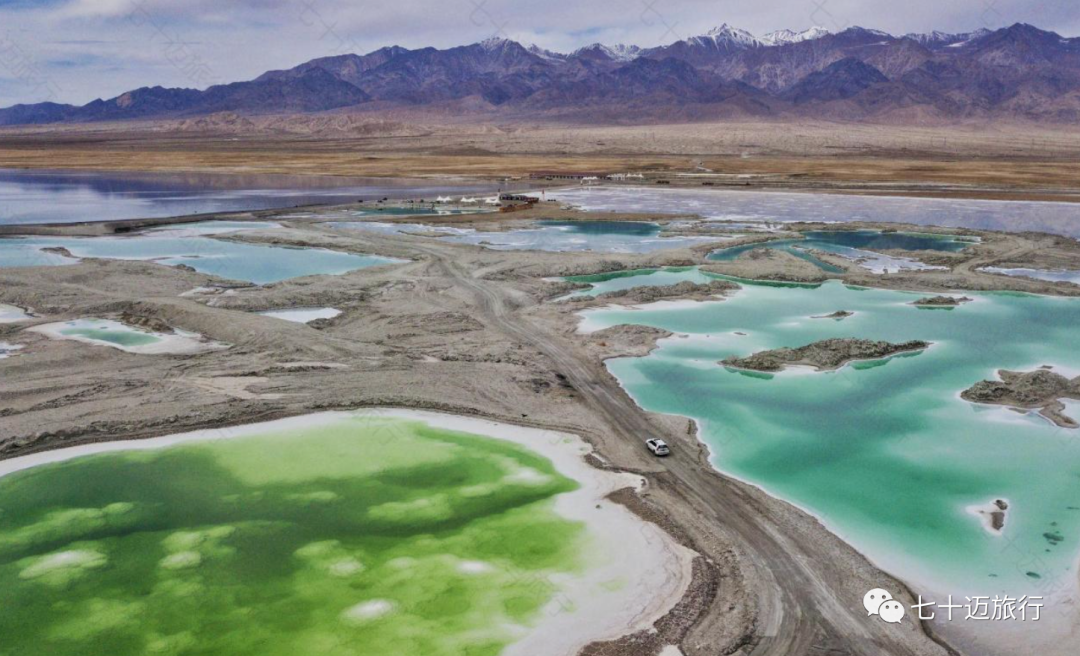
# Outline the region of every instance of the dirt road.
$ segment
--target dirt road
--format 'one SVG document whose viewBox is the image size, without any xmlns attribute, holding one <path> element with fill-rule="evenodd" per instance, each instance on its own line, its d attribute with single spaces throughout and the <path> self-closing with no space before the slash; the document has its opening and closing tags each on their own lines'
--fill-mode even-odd
<svg viewBox="0 0 1080 656">
<path fill-rule="evenodd" d="M 502 287 L 479 278 L 453 262 L 452 252 L 439 248 L 421 247 L 445 273 L 446 278 L 470 291 L 475 297 L 476 314 L 513 339 L 536 348 L 551 361 L 555 371 L 564 374 L 583 399 L 607 424 L 597 448 L 617 466 L 644 471 L 665 508 L 680 508 L 716 526 L 724 538 L 733 540 L 746 568 L 755 573 L 751 594 L 757 605 L 758 625 L 742 653 L 781 656 L 804 654 L 864 654 L 868 656 L 946 653 L 952 652 L 920 631 L 899 632 L 886 629 L 885 623 L 868 622 L 861 610 L 861 599 L 842 598 L 837 594 L 848 572 L 838 570 L 835 556 L 836 544 L 797 540 L 775 521 L 774 501 L 754 487 L 719 474 L 707 461 L 707 452 L 655 422 L 632 400 L 610 374 L 572 342 L 549 332 L 515 313 L 515 302 Z M 701 644 L 701 653 L 717 653 L 709 649 L 710 635 L 718 629 L 709 623 L 722 621 L 727 600 L 719 597 L 682 647 L 690 653 L 698 653 L 691 645 Z M 643 460 L 643 439 L 656 434 L 681 447 L 663 461 Z M 716 535 L 700 535 L 694 546 L 707 552 Z"/>
</svg>

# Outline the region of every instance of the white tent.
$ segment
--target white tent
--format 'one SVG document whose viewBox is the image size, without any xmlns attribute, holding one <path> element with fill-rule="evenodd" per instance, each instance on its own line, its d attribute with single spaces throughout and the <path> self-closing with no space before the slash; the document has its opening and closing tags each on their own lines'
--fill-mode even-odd
<svg viewBox="0 0 1080 656">
<path fill-rule="evenodd" d="M 441 196 L 437 197 L 436 202 L 441 203 L 448 203 L 452 202 L 452 198 L 448 196 Z"/>
<path fill-rule="evenodd" d="M 484 199 L 484 203 L 490 205 L 498 205 L 500 201 L 498 196 L 493 196 Z"/>
</svg>

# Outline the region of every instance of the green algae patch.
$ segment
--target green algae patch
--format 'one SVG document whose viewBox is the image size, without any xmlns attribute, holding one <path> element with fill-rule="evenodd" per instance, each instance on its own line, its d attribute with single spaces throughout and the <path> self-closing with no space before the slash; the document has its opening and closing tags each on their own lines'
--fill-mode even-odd
<svg viewBox="0 0 1080 656">
<path fill-rule="evenodd" d="M 85 549 L 70 549 L 41 556 L 29 558 L 19 562 L 25 565 L 19 573 L 19 578 L 26 580 L 39 580 L 47 584 L 55 586 L 63 586 L 91 570 L 100 568 L 105 566 L 107 559 L 103 554 L 97 551 Z"/>
<path fill-rule="evenodd" d="M 0 627 L 5 653 L 95 656 L 207 654 L 282 656 L 309 653 L 356 656 L 367 654 L 495 655 L 539 620 L 560 591 L 555 581 L 584 571 L 585 527 L 553 512 L 554 496 L 577 488 L 541 456 L 509 442 L 433 428 L 420 421 L 342 415 L 308 428 L 301 423 L 231 439 L 187 442 L 158 449 L 97 454 L 25 470 L 0 478 Z"/>
</svg>

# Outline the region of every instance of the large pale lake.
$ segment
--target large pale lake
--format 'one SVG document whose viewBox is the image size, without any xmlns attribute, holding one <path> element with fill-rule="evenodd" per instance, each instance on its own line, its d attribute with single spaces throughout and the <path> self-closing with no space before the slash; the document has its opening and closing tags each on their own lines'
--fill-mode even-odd
<svg viewBox="0 0 1080 656">
<path fill-rule="evenodd" d="M 808 221 L 841 222 L 859 221 L 904 223 L 1005 231 L 1038 231 L 1080 237 L 1080 203 L 1015 202 L 864 196 L 783 192 L 639 188 L 631 187 L 584 187 L 548 191 L 548 197 L 592 211 L 680 213 L 697 214 L 706 219 L 721 220 L 777 222 Z"/>
<path fill-rule="evenodd" d="M 430 181 L 371 178 L 340 178 L 311 176 L 263 175 L 112 173 L 0 169 L 0 224 L 64 223 L 164 217 L 219 212 L 284 208 L 317 204 L 351 203 L 361 199 L 369 201 L 384 198 L 434 199 L 437 195 L 459 193 L 477 194 L 496 190 L 496 185 L 471 183 L 434 183 Z"/>
<path fill-rule="evenodd" d="M 860 266 L 878 273 L 908 269 L 920 269 L 933 268 L 912 258 L 890 256 L 865 249 L 958 252 L 975 243 L 978 239 L 945 235 L 868 230 L 842 231 L 812 231 L 804 233 L 804 239 L 778 240 L 762 244 L 757 243 L 716 250 L 708 256 L 710 260 L 731 261 L 748 251 L 759 248 L 770 248 L 784 251 L 810 262 L 827 272 L 842 273 L 842 269 L 827 263 L 810 253 L 810 249 L 832 253 L 851 260 L 860 262 Z"/>
<path fill-rule="evenodd" d="M 655 223 L 627 221 L 568 221 L 546 220 L 537 222 L 535 227 L 501 232 L 473 232 L 443 237 L 448 241 L 476 244 L 498 250 L 584 251 L 638 253 L 692 246 L 707 241 L 720 241 L 715 237 L 661 237 L 661 226 Z"/>
<path fill-rule="evenodd" d="M 338 228 L 374 231 L 389 234 L 414 233 L 440 235 L 441 240 L 477 245 L 494 250 L 526 250 L 574 252 L 642 253 L 693 246 L 703 243 L 724 241 L 725 237 L 698 237 L 662 236 L 662 228 L 658 223 L 635 221 L 577 221 L 539 220 L 532 227 L 501 231 L 479 231 L 474 229 L 449 226 L 430 226 L 412 223 L 360 222 L 345 222 L 331 224 Z"/>
</svg>

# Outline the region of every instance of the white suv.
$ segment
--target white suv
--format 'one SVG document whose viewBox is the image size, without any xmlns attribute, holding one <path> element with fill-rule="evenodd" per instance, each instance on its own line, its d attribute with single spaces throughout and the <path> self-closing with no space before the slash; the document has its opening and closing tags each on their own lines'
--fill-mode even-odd
<svg viewBox="0 0 1080 656">
<path fill-rule="evenodd" d="M 666 456 L 670 454 L 670 450 L 667 444 L 662 440 L 654 438 L 646 439 L 646 446 L 655 456 Z"/>
</svg>

